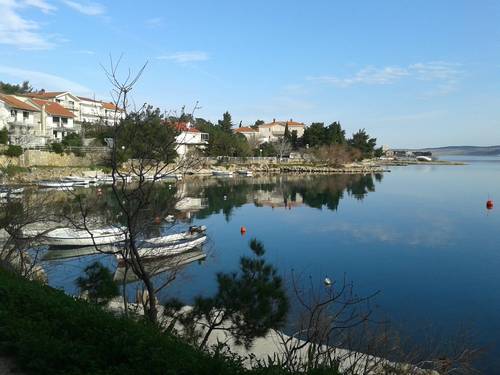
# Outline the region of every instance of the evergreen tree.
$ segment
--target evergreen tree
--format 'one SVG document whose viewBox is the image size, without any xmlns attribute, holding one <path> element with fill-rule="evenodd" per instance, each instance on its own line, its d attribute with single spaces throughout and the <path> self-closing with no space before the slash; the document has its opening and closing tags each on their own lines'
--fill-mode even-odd
<svg viewBox="0 0 500 375">
<path fill-rule="evenodd" d="M 291 133 L 291 139 L 290 141 L 293 149 L 296 150 L 298 147 L 298 135 L 297 130 L 293 130 Z"/>
<path fill-rule="evenodd" d="M 289 130 L 288 121 L 285 126 L 284 134 L 284 138 L 287 140 L 290 140 L 291 139 L 291 135 Z"/>
<path fill-rule="evenodd" d="M 376 138 L 372 138 L 366 133 L 365 129 L 361 129 L 357 132 L 356 132 L 348 142 L 350 146 L 359 150 L 362 152 L 363 157 L 373 157 L 374 151 L 376 144 Z"/>
<path fill-rule="evenodd" d="M 232 119 L 230 114 L 227 110 L 223 115 L 223 119 L 218 121 L 218 124 L 222 131 L 223 131 L 227 133 L 232 133 L 232 126 L 233 128 Z"/>
<path fill-rule="evenodd" d="M 329 145 L 340 144 L 344 144 L 346 141 L 345 136 L 345 132 L 342 128 L 339 122 L 334 122 L 328 126 L 326 130 L 326 136 L 325 143 Z"/>
</svg>

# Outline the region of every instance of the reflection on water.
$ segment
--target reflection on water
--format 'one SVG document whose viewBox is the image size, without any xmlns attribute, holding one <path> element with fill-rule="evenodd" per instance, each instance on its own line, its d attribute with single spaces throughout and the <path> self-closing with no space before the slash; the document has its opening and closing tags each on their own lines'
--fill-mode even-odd
<svg viewBox="0 0 500 375">
<path fill-rule="evenodd" d="M 173 229 L 168 225 L 155 226 L 152 230 L 163 234 L 179 230 L 188 225 L 207 225 L 210 245 L 202 250 L 209 255 L 201 265 L 198 261 L 185 265 L 182 273 L 172 285 L 162 291 L 160 299 L 177 296 L 187 302 L 198 294 L 213 295 L 216 290 L 215 274 L 237 269 L 240 256 L 246 252 L 249 238 L 256 237 L 266 245 L 268 259 L 286 277 L 292 269 L 321 283 L 327 277 L 337 279 L 347 275 L 361 296 L 380 290 L 377 300 L 381 313 L 405 334 L 418 337 L 430 327 L 441 334 L 454 333 L 460 326 L 472 330 L 478 343 L 492 348 L 485 367 L 493 369 L 500 368 L 500 350 L 496 345 L 500 334 L 500 213 L 496 208 L 489 212 L 484 207 L 488 196 L 500 203 L 500 163 L 486 163 L 458 166 L 417 166 L 393 168 L 392 173 L 382 175 L 281 176 L 223 179 L 188 179 L 169 188 L 165 185 L 158 187 L 165 196 L 162 204 L 169 204 L 168 197 L 176 196 L 171 211 L 178 223 Z M 44 262 L 51 285 L 76 294 L 74 281 L 91 261 L 100 260 L 114 271 L 119 268 L 114 257 L 99 254 Z M 151 266 L 160 272 L 157 276 L 160 284 L 168 275 L 168 263 Z M 113 210 L 112 202 L 107 202 L 103 210 Z M 241 236 L 240 226 L 246 226 L 247 236 Z"/>
</svg>

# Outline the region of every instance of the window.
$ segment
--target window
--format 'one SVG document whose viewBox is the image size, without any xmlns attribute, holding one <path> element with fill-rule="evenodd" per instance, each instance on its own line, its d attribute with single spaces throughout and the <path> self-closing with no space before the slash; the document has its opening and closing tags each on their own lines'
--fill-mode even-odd
<svg viewBox="0 0 500 375">
<path fill-rule="evenodd" d="M 62 123 L 65 125 L 69 124 L 68 123 L 68 119 L 66 118 L 62 118 Z"/>
<path fill-rule="evenodd" d="M 12 109 L 11 112 L 11 116 L 13 117 L 17 117 L 17 110 Z"/>
<path fill-rule="evenodd" d="M 53 119 L 53 123 L 59 123 L 60 121 L 60 117 L 58 117 L 54 116 Z"/>
<path fill-rule="evenodd" d="M 61 103 L 61 100 L 60 99 L 56 99 L 57 104 L 58 103 Z"/>
<path fill-rule="evenodd" d="M 208 141 L 209 139 L 209 134 L 207 133 L 202 133 L 201 136 L 202 141 Z"/>
<path fill-rule="evenodd" d="M 25 120 L 29 119 L 29 112 L 25 111 L 23 111 L 23 119 Z"/>
</svg>

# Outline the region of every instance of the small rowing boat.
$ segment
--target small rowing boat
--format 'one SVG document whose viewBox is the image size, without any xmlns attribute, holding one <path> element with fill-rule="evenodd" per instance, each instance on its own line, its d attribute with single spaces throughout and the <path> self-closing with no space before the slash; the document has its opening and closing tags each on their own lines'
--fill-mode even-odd
<svg viewBox="0 0 500 375">
<path fill-rule="evenodd" d="M 253 176 L 253 172 L 248 170 L 238 170 L 237 173 L 242 176 L 248 177 L 252 177 Z"/>
<path fill-rule="evenodd" d="M 213 176 L 220 177 L 233 177 L 233 173 L 232 171 L 220 170 L 216 170 L 212 172 Z"/>
<path fill-rule="evenodd" d="M 41 242 L 50 246 L 73 246 L 77 247 L 99 245 L 111 244 L 125 241 L 126 237 L 126 229 L 122 227 L 111 227 L 99 229 L 93 229 L 89 230 L 72 228 L 64 227 L 66 228 L 57 228 L 46 233 L 41 236 Z"/>
<path fill-rule="evenodd" d="M 179 254 L 191 250 L 204 244 L 207 238 L 205 233 L 206 231 L 206 226 L 196 227 L 192 226 L 187 232 L 182 233 L 146 239 L 137 242 L 137 247 L 140 258 L 152 258 Z M 122 254 L 118 253 L 116 255 L 119 261 L 123 259 Z"/>
<path fill-rule="evenodd" d="M 40 187 L 53 188 L 67 188 L 75 186 L 75 182 L 66 180 L 41 180 L 35 183 Z"/>
</svg>

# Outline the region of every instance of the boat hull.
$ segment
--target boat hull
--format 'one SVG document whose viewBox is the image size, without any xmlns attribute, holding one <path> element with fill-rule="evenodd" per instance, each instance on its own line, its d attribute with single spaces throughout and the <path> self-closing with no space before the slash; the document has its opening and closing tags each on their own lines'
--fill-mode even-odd
<svg viewBox="0 0 500 375">
<path fill-rule="evenodd" d="M 104 245 L 122 242 L 126 240 L 126 235 L 121 229 L 105 230 L 97 230 L 89 232 L 85 230 L 76 230 L 68 228 L 59 228 L 61 229 L 56 229 L 45 234 L 42 238 L 42 242 L 47 245 L 57 247 L 78 247 L 100 245 Z"/>
</svg>

